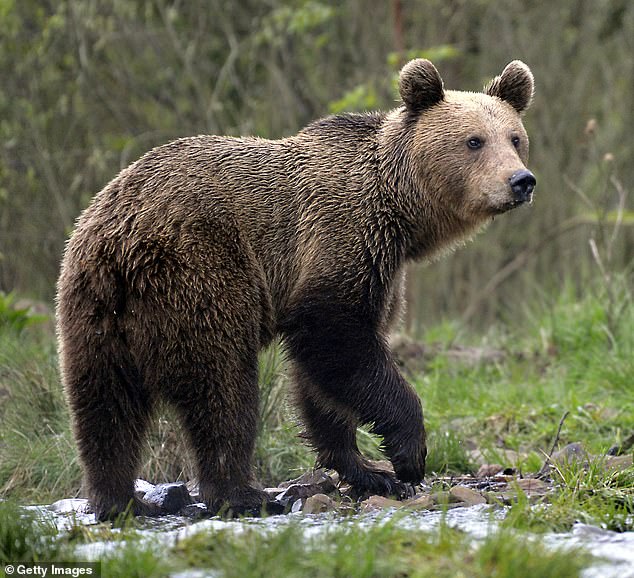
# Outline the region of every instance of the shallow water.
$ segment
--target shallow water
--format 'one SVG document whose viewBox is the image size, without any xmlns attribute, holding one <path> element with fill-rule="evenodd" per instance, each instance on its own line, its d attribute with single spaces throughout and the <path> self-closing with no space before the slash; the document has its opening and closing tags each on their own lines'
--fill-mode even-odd
<svg viewBox="0 0 634 578">
<path fill-rule="evenodd" d="M 174 545 L 180 540 L 200 532 L 211 530 L 226 530 L 239 533 L 249 529 L 257 528 L 264 532 L 274 532 L 293 524 L 309 537 L 329 530 L 336 524 L 381 524 L 393 519 L 396 511 L 385 510 L 378 512 L 345 517 L 334 513 L 305 515 L 300 513 L 264 518 L 247 518 L 240 520 L 225 520 L 214 518 L 197 521 L 178 516 L 167 516 L 160 518 L 146 518 L 140 525 L 141 541 L 147 540 L 147 546 L 161 550 Z M 586 524 L 576 524 L 569 533 L 553 533 L 533 537 L 554 548 L 580 548 L 596 557 L 594 563 L 582 572 L 582 578 L 634 578 L 634 532 L 617 533 Z M 443 522 L 466 533 L 476 541 L 481 540 L 494 531 L 506 514 L 506 508 L 492 509 L 488 504 L 468 507 L 451 509 L 446 512 L 432 511 L 398 512 L 395 521 L 398 525 L 412 531 L 434 531 Z M 84 513 L 85 500 L 65 500 L 54 505 L 57 511 L 52 513 L 48 506 L 31 507 L 53 521 L 61 533 L 67 531 L 74 525 L 95 525 L 94 515 Z M 119 542 L 103 541 L 79 545 L 76 551 L 78 556 L 91 560 L 98 559 L 122 546 Z M 213 576 L 207 571 L 201 573 L 193 572 L 176 574 L 174 578 L 196 578 L 200 576 Z"/>
</svg>

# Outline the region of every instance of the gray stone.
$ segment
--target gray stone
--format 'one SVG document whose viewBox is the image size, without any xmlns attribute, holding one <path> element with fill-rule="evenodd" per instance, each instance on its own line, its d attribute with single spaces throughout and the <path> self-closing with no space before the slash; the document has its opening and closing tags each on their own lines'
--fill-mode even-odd
<svg viewBox="0 0 634 578">
<path fill-rule="evenodd" d="M 189 504 L 180 509 L 178 513 L 180 515 L 196 519 L 211 516 L 211 512 L 210 512 L 205 504 L 201 502 L 197 502 L 195 503 Z"/>
<path fill-rule="evenodd" d="M 194 502 L 190 495 L 184 482 L 176 482 L 170 483 L 159 484 L 145 494 L 141 501 L 158 507 L 167 513 L 174 514 L 186 506 Z"/>
<path fill-rule="evenodd" d="M 87 499 L 61 499 L 48 506 L 48 509 L 53 512 L 61 514 L 77 512 L 78 513 L 87 513 L 91 510 Z"/>
<path fill-rule="evenodd" d="M 576 442 L 567 445 L 552 454 L 551 461 L 555 463 L 574 463 L 583 462 L 588 460 L 588 453 L 580 442 Z"/>
<path fill-rule="evenodd" d="M 486 503 L 485 497 L 479 492 L 465 486 L 453 486 L 449 492 L 450 496 L 455 500 L 459 502 L 463 502 L 467 505 L 471 506 L 472 505 L 482 504 Z"/>
<path fill-rule="evenodd" d="M 319 489 L 312 493 L 321 493 L 328 494 L 336 489 L 336 482 L 331 475 L 329 475 L 325 469 L 321 468 L 306 473 L 295 479 L 279 484 L 279 487 L 286 489 L 292 486 L 314 486 Z"/>
<path fill-rule="evenodd" d="M 332 498 L 324 494 L 316 494 L 307 498 L 302 511 L 307 514 L 321 513 L 336 510 L 336 504 Z"/>
</svg>

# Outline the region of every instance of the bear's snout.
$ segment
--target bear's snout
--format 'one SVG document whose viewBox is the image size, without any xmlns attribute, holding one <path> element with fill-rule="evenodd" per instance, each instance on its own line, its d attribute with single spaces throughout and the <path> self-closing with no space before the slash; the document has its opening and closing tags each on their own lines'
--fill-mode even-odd
<svg viewBox="0 0 634 578">
<path fill-rule="evenodd" d="M 523 169 L 514 173 L 509 179 L 509 183 L 513 196 L 515 202 L 519 204 L 524 203 L 531 200 L 533 191 L 536 185 L 536 179 L 531 171 Z"/>
</svg>

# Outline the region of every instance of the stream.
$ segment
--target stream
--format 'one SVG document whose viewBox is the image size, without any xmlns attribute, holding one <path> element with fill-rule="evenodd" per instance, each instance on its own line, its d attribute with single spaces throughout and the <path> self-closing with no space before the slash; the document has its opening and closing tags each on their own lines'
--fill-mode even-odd
<svg viewBox="0 0 634 578">
<path fill-rule="evenodd" d="M 183 516 L 169 515 L 158 518 L 146 518 L 140 525 L 141 541 L 158 550 L 173 546 L 178 541 L 202 531 L 215 530 L 226 530 L 238 533 L 254 528 L 266 532 L 274 532 L 292 524 L 309 536 L 328 531 L 335 524 L 381 524 L 392 519 L 396 510 L 389 510 L 344 516 L 335 513 L 311 514 L 296 513 L 260 518 L 244 518 L 240 520 L 228 520 L 213 518 L 195 521 Z M 578 522 L 570 532 L 539 535 L 527 534 L 527 539 L 542 539 L 545 544 L 554 548 L 581 548 L 595 557 L 593 563 L 583 571 L 582 578 L 634 578 L 634 532 L 618 533 Z M 492 508 L 489 504 L 469 506 L 445 511 L 415 511 L 407 513 L 399 512 L 395 522 L 409 531 L 436 531 L 444 519 L 445 523 L 466 533 L 475 541 L 482 540 L 495 529 L 506 514 L 506 507 Z M 54 522 L 60 533 L 66 532 L 78 524 L 89 526 L 95 524 L 94 515 L 83 513 L 85 500 L 69 500 L 58 501 L 54 506 L 54 513 L 49 506 L 33 506 L 29 509 Z M 113 552 L 122 545 L 119 541 L 97 541 L 77 546 L 76 551 L 78 557 L 93 561 Z M 213 574 L 196 571 L 176 574 L 173 578 L 199 578 Z"/>
</svg>

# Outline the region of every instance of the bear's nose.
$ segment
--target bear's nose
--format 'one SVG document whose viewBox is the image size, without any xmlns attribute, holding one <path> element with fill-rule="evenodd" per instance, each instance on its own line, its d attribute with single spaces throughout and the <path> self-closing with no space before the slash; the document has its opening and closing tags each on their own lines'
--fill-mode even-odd
<svg viewBox="0 0 634 578">
<path fill-rule="evenodd" d="M 523 203 L 530 200 L 531 196 L 536 184 L 536 179 L 531 171 L 524 169 L 515 173 L 509 178 L 509 182 L 514 198 L 518 202 Z"/>
</svg>

